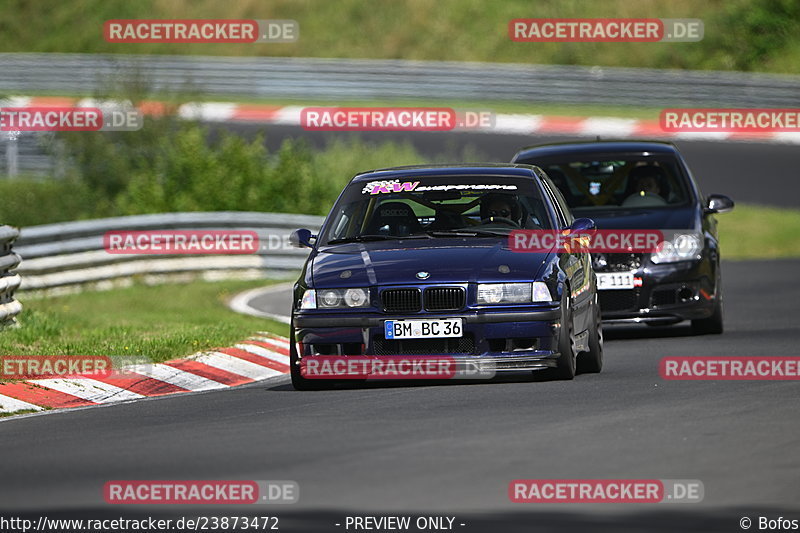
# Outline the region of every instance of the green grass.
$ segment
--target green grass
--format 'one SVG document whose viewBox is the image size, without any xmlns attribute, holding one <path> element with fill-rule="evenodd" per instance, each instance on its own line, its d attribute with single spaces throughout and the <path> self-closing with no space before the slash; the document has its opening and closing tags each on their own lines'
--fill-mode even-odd
<svg viewBox="0 0 800 533">
<path fill-rule="evenodd" d="M 128 288 L 37 299 L 26 299 L 24 292 L 19 297 L 25 308 L 19 319 L 21 327 L 4 331 L 0 335 L 0 353 L 18 355 L 74 355 L 143 356 L 155 362 L 187 356 L 198 351 L 228 346 L 263 330 L 288 335 L 288 326 L 269 320 L 238 314 L 226 308 L 225 300 L 238 292 L 267 284 L 264 280 L 251 281 L 197 282 L 157 286 L 135 285 Z"/>
<path fill-rule="evenodd" d="M 26 410 L 21 410 L 9 413 L 5 412 L 0 412 L 0 418 L 4 418 L 13 416 L 17 416 L 27 414 L 31 414 L 39 411 L 32 409 L 24 409 Z M 50 408 L 44 408 L 44 410 L 50 410 Z"/>
<path fill-rule="evenodd" d="M 642 0 L 634 2 L 627 0 L 562 0 L 555 2 L 520 0 L 288 0 L 219 2 L 215 0 L 138 0 L 89 0 L 66 2 L 59 0 L 7 0 L 0 5 L 0 52 L 68 52 L 93 53 L 180 54 L 357 58 L 388 58 L 433 60 L 512 62 L 531 64 L 566 64 L 662 68 L 735 70 L 800 73 L 800 32 L 796 31 L 800 17 L 800 4 L 793 0 L 713 0 L 698 2 L 691 0 Z M 646 18 L 698 18 L 704 20 L 705 38 L 697 43 L 519 43 L 511 41 L 507 33 L 508 22 L 515 18 L 605 18 L 609 17 Z M 107 19 L 238 19 L 295 19 L 300 25 L 299 41 L 287 44 L 115 44 L 104 41 L 101 28 Z"/>
<path fill-rule="evenodd" d="M 735 260 L 754 259 L 800 258 L 800 210 L 752 205 L 737 205 L 733 212 L 718 216 L 722 258 Z"/>
</svg>

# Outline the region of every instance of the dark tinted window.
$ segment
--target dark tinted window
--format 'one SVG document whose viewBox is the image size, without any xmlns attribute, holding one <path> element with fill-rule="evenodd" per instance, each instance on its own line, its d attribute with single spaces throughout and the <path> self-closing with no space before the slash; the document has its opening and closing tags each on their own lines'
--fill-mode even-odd
<svg viewBox="0 0 800 533">
<path fill-rule="evenodd" d="M 671 206 L 686 204 L 689 198 L 686 177 L 673 158 L 665 157 L 619 156 L 592 157 L 580 156 L 553 157 L 519 161 L 540 166 L 562 193 L 566 202 L 573 211 L 584 209 L 632 209 Z"/>
</svg>

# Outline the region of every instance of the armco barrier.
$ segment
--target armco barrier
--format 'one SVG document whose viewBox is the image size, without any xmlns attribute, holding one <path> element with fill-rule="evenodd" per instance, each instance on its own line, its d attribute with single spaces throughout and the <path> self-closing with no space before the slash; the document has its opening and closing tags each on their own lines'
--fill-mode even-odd
<svg viewBox="0 0 800 533">
<path fill-rule="evenodd" d="M 0 226 L 0 328 L 14 324 L 15 318 L 22 310 L 22 306 L 14 297 L 14 292 L 20 286 L 21 276 L 13 271 L 20 264 L 20 256 L 12 250 L 12 245 L 19 235 L 19 231 L 15 228 L 8 226 Z"/>
<path fill-rule="evenodd" d="M 157 90 L 179 91 L 185 89 L 215 97 L 234 95 L 245 97 L 340 101 L 346 99 L 402 99 L 423 97 L 429 100 L 515 101 L 626 105 L 646 107 L 800 107 L 800 76 L 733 72 L 489 63 L 393 60 L 247 57 L 2 53 L 0 57 L 0 94 L 28 94 L 32 91 L 56 94 L 92 94 L 130 76 L 142 76 Z"/>
<path fill-rule="evenodd" d="M 302 266 L 308 251 L 287 246 L 288 236 L 294 229 L 304 227 L 316 231 L 321 225 L 323 217 L 274 213 L 244 212 L 197 212 L 140 215 L 36 226 L 22 227 L 16 250 L 23 259 L 18 272 L 22 275 L 22 290 L 56 289 L 80 285 L 96 285 L 101 287 L 115 281 L 137 277 L 146 282 L 175 278 L 192 278 L 217 279 L 233 277 L 244 278 L 287 278 L 295 275 Z M 181 255 L 111 254 L 104 250 L 103 235 L 110 230 L 131 231 L 154 230 L 251 230 L 258 234 L 261 244 L 257 253 L 245 255 Z"/>
</svg>

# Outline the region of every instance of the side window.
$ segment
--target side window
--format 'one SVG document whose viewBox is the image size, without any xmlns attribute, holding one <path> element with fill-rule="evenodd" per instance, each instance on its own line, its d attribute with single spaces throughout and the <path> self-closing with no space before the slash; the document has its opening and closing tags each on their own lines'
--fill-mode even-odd
<svg viewBox="0 0 800 533">
<path fill-rule="evenodd" d="M 334 238 L 343 238 L 350 218 L 345 212 L 341 212 L 339 217 L 333 230 L 331 237 Z"/>
<path fill-rule="evenodd" d="M 568 226 L 572 223 L 573 218 L 562 195 L 546 176 L 539 174 L 544 188 L 550 198 L 559 219 L 559 223 L 563 228 Z"/>
<path fill-rule="evenodd" d="M 561 191 L 555 186 L 551 186 L 551 188 L 558 204 L 559 204 L 565 219 L 567 223 L 567 225 L 571 225 L 574 220 L 574 218 Z"/>
</svg>

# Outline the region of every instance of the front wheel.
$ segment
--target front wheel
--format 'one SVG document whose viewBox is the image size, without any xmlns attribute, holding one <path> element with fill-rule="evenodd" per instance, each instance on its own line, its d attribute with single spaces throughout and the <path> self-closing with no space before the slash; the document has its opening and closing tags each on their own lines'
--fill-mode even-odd
<svg viewBox="0 0 800 533">
<path fill-rule="evenodd" d="M 708 318 L 691 321 L 692 331 L 695 335 L 716 334 L 720 334 L 724 332 L 721 293 L 717 302 L 715 305 L 713 314 Z"/>
<path fill-rule="evenodd" d="M 299 357 L 297 353 L 293 326 L 291 326 L 290 339 L 290 371 L 291 381 L 294 388 L 299 391 L 304 391 L 321 390 L 327 387 L 324 380 L 316 380 L 308 379 L 302 376 L 301 367 L 299 363 Z"/>
<path fill-rule="evenodd" d="M 561 305 L 562 310 L 561 325 L 557 344 L 560 355 L 557 361 L 557 366 L 543 371 L 534 371 L 544 373 L 546 378 L 554 380 L 570 380 L 574 379 L 576 371 L 576 355 L 573 337 L 573 330 L 572 311 L 569 303 L 568 288 L 564 288 L 565 293 Z"/>
<path fill-rule="evenodd" d="M 593 318 L 592 325 L 590 326 L 588 343 L 589 345 L 589 351 L 579 355 L 577 361 L 577 373 L 597 373 L 601 372 L 603 365 L 603 336 L 601 314 L 597 296 L 595 296 L 593 307 Z"/>
<path fill-rule="evenodd" d="M 694 320 L 691 321 L 692 332 L 697 335 L 714 334 L 722 334 L 724 330 L 723 321 L 723 296 L 720 275 L 717 279 L 716 288 L 716 300 L 713 313 L 710 317 L 704 319 Z"/>
</svg>

